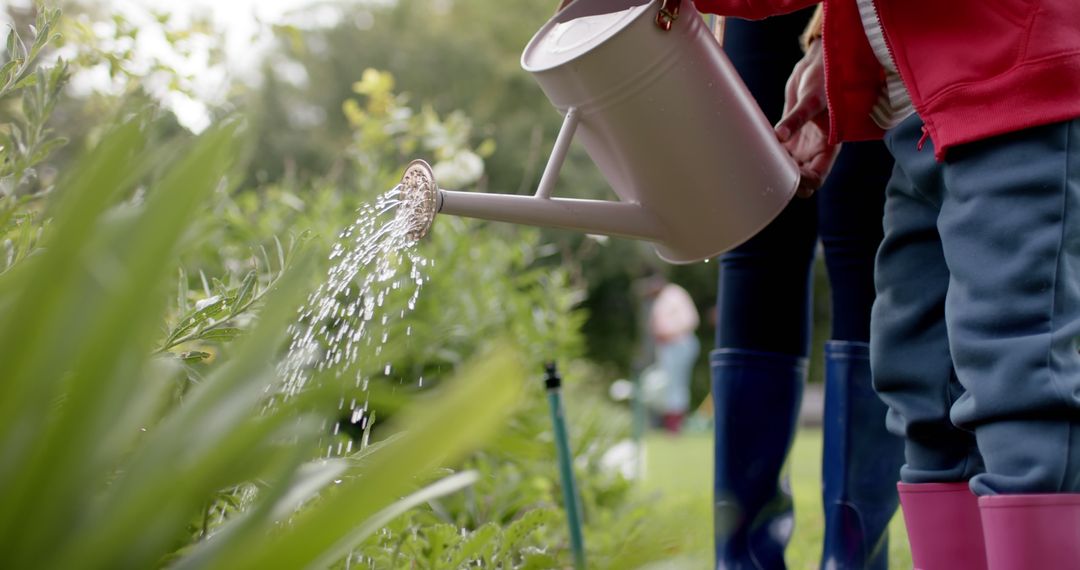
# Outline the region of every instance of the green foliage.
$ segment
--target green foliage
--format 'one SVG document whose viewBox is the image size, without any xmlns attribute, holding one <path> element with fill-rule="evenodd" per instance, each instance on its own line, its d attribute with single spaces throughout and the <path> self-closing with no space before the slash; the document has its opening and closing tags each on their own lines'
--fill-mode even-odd
<svg viewBox="0 0 1080 570">
<path fill-rule="evenodd" d="M 58 9 L 43 8 L 38 11 L 35 25 L 31 27 L 33 37 L 28 47 L 13 26 L 9 29 L 4 57 L 0 62 L 0 110 L 4 107 L 5 99 L 18 98 L 18 104 L 9 112 L 0 112 L 0 197 L 10 200 L 12 196 L 28 193 L 27 187 L 37 178 L 35 167 L 42 163 L 54 151 L 68 142 L 65 138 L 56 136 L 47 125 L 54 110 L 59 94 L 67 79 L 67 66 L 61 59 L 50 69 L 35 66 L 39 56 L 50 42 L 54 43 L 61 38 L 54 30 L 61 14 Z"/>
<path fill-rule="evenodd" d="M 462 454 L 482 440 L 515 403 L 522 374 L 514 353 L 504 347 L 461 371 L 462 379 L 402 416 L 400 425 L 410 428 L 401 437 L 352 460 L 309 462 L 330 408 L 319 393 L 264 409 L 264 387 L 273 380 L 267 367 L 296 300 L 304 265 L 277 282 L 253 332 L 241 341 L 232 360 L 217 369 L 178 406 L 162 410 L 163 396 L 177 371 L 168 361 L 150 357 L 152 332 L 165 305 L 162 290 L 186 224 L 228 171 L 236 153 L 235 123 L 213 129 L 177 153 L 177 159 L 154 180 L 143 204 L 116 203 L 139 177 L 148 126 L 135 119 L 117 127 L 69 173 L 54 209 L 56 222 L 42 253 L 0 279 L 0 358 L 5 364 L 5 382 L 0 385 L 0 483 L 13 492 L 0 515 L 4 556 L 14 567 L 146 568 L 168 560 L 177 567 L 260 568 L 279 563 L 291 567 L 332 563 L 378 527 L 385 509 L 400 513 L 399 497 L 416 489 L 415 477 Z M 258 481 L 255 499 L 207 539 L 173 554 L 193 517 L 219 489 Z M 455 476 L 420 491 L 409 505 L 461 488 L 472 476 Z M 256 294 L 250 279 L 233 295 L 237 306 Z"/>
<path fill-rule="evenodd" d="M 38 221 L 39 215 L 35 207 L 34 198 L 28 197 L 1 196 L 0 201 L 0 236 L 2 248 L 0 252 L 0 275 L 34 252 L 42 230 L 41 225 Z"/>
<path fill-rule="evenodd" d="M 365 550 L 368 564 L 376 568 L 410 568 L 434 570 L 454 570 L 472 567 L 511 569 L 521 570 L 558 567 L 560 563 L 557 556 L 533 545 L 528 539 L 544 529 L 564 524 L 561 514 L 553 509 L 534 509 L 505 526 L 489 523 L 470 531 L 448 524 L 417 525 L 415 520 L 406 519 L 402 521 L 416 530 L 412 532 L 397 532 L 387 529 L 378 537 L 376 548 Z"/>
<path fill-rule="evenodd" d="M 59 40 L 59 34 L 52 34 L 60 14 L 59 8 L 43 8 L 39 11 L 35 25 L 32 30 L 34 37 L 28 47 L 13 27 L 8 30 L 3 63 L 0 63 L 0 99 L 19 89 L 28 87 L 40 80 L 33 73 L 35 60 L 49 42 Z"/>
<path fill-rule="evenodd" d="M 189 342 L 224 342 L 232 340 L 241 334 L 242 329 L 236 326 L 240 320 L 251 317 L 253 310 L 283 276 L 292 263 L 302 240 L 291 240 L 287 249 L 275 238 L 277 258 L 275 267 L 265 249 L 261 248 L 263 264 L 271 273 L 263 283 L 257 269 L 248 271 L 237 286 L 229 287 L 219 279 L 214 278 L 212 287 L 206 282 L 205 275 L 201 274 L 205 298 L 192 305 L 191 300 L 193 296 L 185 271 L 181 268 L 178 281 L 177 308 L 180 315 L 169 328 L 164 340 L 156 353 L 162 353 Z M 258 268 L 260 262 L 256 259 L 251 262 Z M 208 353 L 197 352 L 196 354 L 209 356 Z"/>
<path fill-rule="evenodd" d="M 0 275 L 35 251 L 42 228 L 38 199 L 50 189 L 50 185 L 39 174 L 39 168 L 56 149 L 66 144 L 67 138 L 55 135 L 48 124 L 68 75 L 66 63 L 59 61 L 51 69 L 37 65 L 42 52 L 60 37 L 54 31 L 60 16 L 59 10 L 44 8 L 38 12 L 34 25 L 29 28 L 32 35 L 29 47 L 13 26 L 8 29 L 6 44 L 0 63 L 0 247 Z"/>
<path fill-rule="evenodd" d="M 394 92 L 395 80 L 392 74 L 369 68 L 363 71 L 361 79 L 352 85 L 352 91 L 364 99 L 348 98 L 342 106 L 342 110 L 353 132 L 350 154 L 359 184 L 363 186 L 370 181 L 365 175 L 371 172 L 378 172 L 382 167 L 371 159 L 395 157 L 393 164 L 403 164 L 419 154 L 432 159 L 434 173 L 440 184 L 456 188 L 473 184 L 480 180 L 484 172 L 484 159 L 494 151 L 495 145 L 493 139 L 484 139 L 475 150 L 470 147 L 473 136 L 472 122 L 460 111 L 453 111 L 442 119 L 431 105 L 424 105 L 418 114 L 407 105 L 408 96 Z"/>
<path fill-rule="evenodd" d="M 139 385 L 140 377 L 148 372 L 149 343 L 161 298 L 158 275 L 168 268 L 170 255 L 185 219 L 216 182 L 229 159 L 224 147 L 230 130 L 219 130 L 196 146 L 160 180 L 160 191 L 152 194 L 142 207 L 109 209 L 119 194 L 130 190 L 143 141 L 141 124 L 130 122 L 122 126 L 71 171 L 62 199 L 54 208 L 56 232 L 46 236 L 45 252 L 4 276 L 2 350 L 5 363 L 3 440 L 0 482 L 19 495 L 0 520 L 11 559 L 18 566 L 40 566 L 43 560 L 57 560 L 76 551 L 56 550 L 56 543 L 77 543 L 77 530 L 100 517 L 95 494 L 84 493 L 88 487 L 100 492 L 139 435 L 139 427 L 153 423 L 157 391 L 169 376 L 164 369 L 153 375 L 158 381 Z M 126 487 L 116 484 L 109 489 L 118 492 Z"/>
</svg>

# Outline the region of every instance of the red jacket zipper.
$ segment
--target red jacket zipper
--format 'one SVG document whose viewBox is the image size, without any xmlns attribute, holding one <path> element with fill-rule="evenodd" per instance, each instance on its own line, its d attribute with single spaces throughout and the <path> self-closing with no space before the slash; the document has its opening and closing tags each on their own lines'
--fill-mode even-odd
<svg viewBox="0 0 1080 570">
<path fill-rule="evenodd" d="M 833 112 L 834 106 L 830 89 L 828 78 L 832 77 L 829 71 L 829 59 L 828 55 L 829 51 L 826 47 L 826 34 L 823 33 L 821 38 L 818 41 L 822 42 L 822 54 L 824 73 L 826 78 L 825 85 L 825 95 L 829 126 L 828 140 L 829 144 L 839 144 L 839 140 L 836 113 Z M 822 5 L 823 31 L 824 33 L 824 22 L 828 20 L 829 2 L 825 1 Z"/>
<path fill-rule="evenodd" d="M 877 0 L 871 0 L 878 24 L 882 31 L 882 35 L 890 58 L 896 68 L 898 73 L 911 101 L 916 114 L 923 117 L 912 91 L 909 87 L 910 83 L 905 76 L 903 67 L 897 59 L 895 55 L 889 35 L 888 28 L 884 25 L 882 21 L 880 8 Z M 921 151 L 930 134 L 927 127 L 924 123 L 921 128 L 922 134 L 917 144 L 917 151 Z"/>
</svg>

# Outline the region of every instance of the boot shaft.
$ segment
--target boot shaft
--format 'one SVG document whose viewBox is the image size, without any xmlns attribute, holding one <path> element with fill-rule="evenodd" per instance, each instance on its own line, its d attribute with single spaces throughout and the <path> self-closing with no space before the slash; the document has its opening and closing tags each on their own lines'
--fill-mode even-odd
<svg viewBox="0 0 1080 570">
<path fill-rule="evenodd" d="M 980 497 L 978 501 L 981 514 L 989 570 L 1080 570 L 1080 494 L 1064 494 L 997 495 Z"/>
<path fill-rule="evenodd" d="M 736 349 L 718 349 L 711 352 L 712 390 L 715 408 L 715 434 L 714 479 L 715 505 L 714 518 L 717 562 L 720 569 L 765 568 L 770 570 L 784 567 L 783 552 L 791 536 L 794 520 L 790 485 L 783 481 L 782 472 L 792 441 L 807 370 L 805 358 L 772 353 Z"/>
<path fill-rule="evenodd" d="M 899 483 L 897 487 L 910 542 L 914 570 L 987 570 L 983 533 L 977 498 L 971 492 L 966 482 L 958 483 L 931 483 L 917 484 Z"/>
<path fill-rule="evenodd" d="M 825 407 L 823 419 L 823 442 L 822 481 L 825 522 L 821 568 L 832 570 L 886 570 L 888 563 L 888 526 L 898 506 L 896 483 L 904 460 L 902 439 L 888 432 L 885 426 L 886 407 L 872 387 L 868 344 L 859 342 L 831 341 L 825 345 Z"/>
</svg>

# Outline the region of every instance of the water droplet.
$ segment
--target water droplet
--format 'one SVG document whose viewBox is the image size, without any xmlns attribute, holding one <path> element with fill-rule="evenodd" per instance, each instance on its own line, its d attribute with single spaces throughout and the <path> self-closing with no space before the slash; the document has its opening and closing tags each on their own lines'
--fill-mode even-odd
<svg viewBox="0 0 1080 570">
<path fill-rule="evenodd" d="M 379 357 L 389 340 L 389 331 L 397 320 L 404 321 L 415 308 L 427 271 L 435 262 L 422 256 L 414 241 L 407 236 L 408 223 L 398 219 L 397 210 L 404 202 L 402 188 L 396 187 L 358 209 L 356 221 L 338 234 L 338 241 L 331 247 L 329 258 L 332 262 L 323 282 L 311 292 L 292 325 L 288 326 L 289 350 L 279 369 L 282 384 L 271 388 L 269 402 L 276 402 L 276 393 L 286 400 L 302 391 L 318 370 L 342 376 L 348 365 Z M 367 400 L 360 409 L 353 398 L 349 406 L 351 423 L 366 422 Z M 339 442 L 327 442 L 327 456 L 352 451 L 352 440 L 345 447 Z M 369 389 L 369 378 L 358 375 L 354 377 L 355 387 L 365 392 Z M 393 372 L 388 362 L 384 367 L 384 374 L 388 376 Z M 340 425 L 334 424 L 333 435 L 340 435 Z M 412 326 L 406 325 L 406 336 L 411 336 Z M 338 407 L 344 410 L 345 400 L 342 396 Z M 366 436 L 360 446 L 368 444 Z M 204 302 L 217 302 L 212 297 Z"/>
</svg>

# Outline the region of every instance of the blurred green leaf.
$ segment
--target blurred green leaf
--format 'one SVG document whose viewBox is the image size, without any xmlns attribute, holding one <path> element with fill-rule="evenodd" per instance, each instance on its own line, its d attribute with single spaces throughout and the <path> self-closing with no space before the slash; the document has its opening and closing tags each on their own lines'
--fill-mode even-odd
<svg viewBox="0 0 1080 570">
<path fill-rule="evenodd" d="M 179 358 L 186 363 L 197 363 L 213 356 L 210 353 L 197 351 L 190 351 L 179 354 Z"/>
<path fill-rule="evenodd" d="M 244 332 L 243 329 L 232 327 L 227 327 L 225 328 L 221 328 L 209 330 L 200 335 L 200 340 L 207 341 L 226 342 L 234 339 L 238 337 Z"/>
<path fill-rule="evenodd" d="M 308 566 L 315 567 L 327 567 L 336 561 L 344 558 L 364 539 L 409 510 L 442 496 L 456 492 L 474 483 L 478 477 L 477 473 L 469 471 L 449 476 L 426 486 L 391 504 L 371 517 L 341 540 L 338 546 L 323 553 L 321 558 Z"/>
<path fill-rule="evenodd" d="M 270 541 L 245 560 L 226 558 L 214 562 L 213 566 L 224 568 L 264 568 L 270 565 L 299 568 L 316 563 L 328 549 L 338 553 L 351 547 L 348 521 L 366 519 L 392 504 L 413 485 L 411 476 L 453 460 L 477 444 L 500 425 L 500 420 L 511 411 L 520 391 L 524 374 L 516 355 L 504 345 L 461 370 L 442 393 L 413 408 L 394 423 L 408 430 L 398 441 L 375 454 L 365 463 L 360 477 L 340 484 L 332 500 L 320 502 L 301 512 Z"/>
<path fill-rule="evenodd" d="M 84 162 L 87 173 L 71 182 L 56 213 L 58 231 L 49 238 L 44 254 L 21 275 L 34 283 L 51 284 L 24 289 L 12 316 L 34 310 L 33 323 L 39 336 L 29 339 L 10 327 L 0 327 L 0 338 L 14 340 L 0 352 L 15 351 L 10 387 L 22 392 L 0 405 L 22 405 L 9 416 L 20 426 L 17 439 L 4 438 L 5 459 L 12 459 L 19 468 L 0 472 L 9 489 L 20 493 L 12 511 L 18 518 L 0 516 L 0 526 L 14 542 L 9 554 L 21 566 L 39 564 L 46 552 L 56 556 L 57 528 L 76 532 L 86 521 L 71 517 L 72 510 L 87 515 L 93 498 L 84 489 L 105 483 L 137 434 L 131 425 L 116 421 L 140 394 L 138 383 L 162 303 L 161 279 L 172 270 L 171 255 L 192 211 L 213 188 L 230 164 L 234 124 L 210 131 L 166 173 L 141 209 L 118 212 L 108 225 L 93 228 L 101 222 L 113 193 L 132 175 L 133 162 L 123 160 L 140 147 L 138 121 L 121 128 Z M 65 404 L 54 408 L 50 402 L 63 394 Z M 60 349 L 65 358 L 50 357 Z"/>
</svg>

